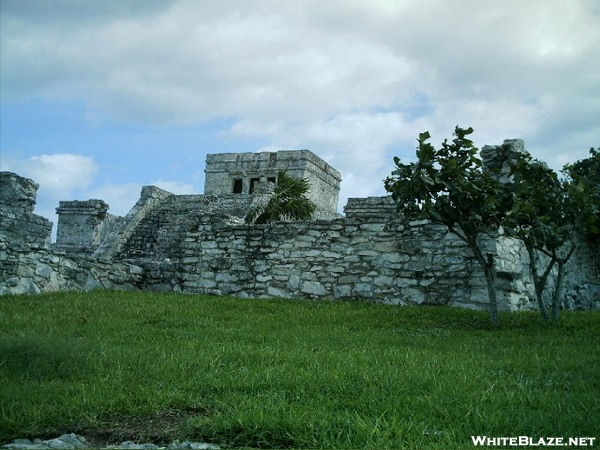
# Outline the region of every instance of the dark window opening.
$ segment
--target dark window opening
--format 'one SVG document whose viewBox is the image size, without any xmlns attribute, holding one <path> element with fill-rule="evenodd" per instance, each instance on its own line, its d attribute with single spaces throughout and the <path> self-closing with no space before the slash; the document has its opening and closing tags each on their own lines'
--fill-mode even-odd
<svg viewBox="0 0 600 450">
<path fill-rule="evenodd" d="M 274 177 L 270 177 L 272 178 L 268 178 L 268 181 L 272 183 L 276 184 L 276 178 Z"/>
<path fill-rule="evenodd" d="M 243 190 L 243 180 L 241 179 L 235 179 L 233 185 L 233 193 L 236 194 L 241 194 Z"/>
<path fill-rule="evenodd" d="M 249 194 L 251 194 L 254 192 L 255 186 L 256 184 L 260 182 L 260 178 L 252 178 L 250 181 L 250 185 Z"/>
</svg>

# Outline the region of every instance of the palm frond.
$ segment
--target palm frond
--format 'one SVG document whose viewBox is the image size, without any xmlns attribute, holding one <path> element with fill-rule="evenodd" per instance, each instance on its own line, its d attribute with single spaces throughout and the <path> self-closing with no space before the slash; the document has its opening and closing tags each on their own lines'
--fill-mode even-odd
<svg viewBox="0 0 600 450">
<path fill-rule="evenodd" d="M 284 220 L 310 220 L 316 211 L 316 206 L 307 196 L 310 189 L 310 182 L 306 179 L 298 179 L 291 176 L 284 170 L 279 171 L 275 188 L 269 196 L 268 201 L 254 207 L 249 210 L 245 218 L 246 224 L 258 224 Z"/>
</svg>

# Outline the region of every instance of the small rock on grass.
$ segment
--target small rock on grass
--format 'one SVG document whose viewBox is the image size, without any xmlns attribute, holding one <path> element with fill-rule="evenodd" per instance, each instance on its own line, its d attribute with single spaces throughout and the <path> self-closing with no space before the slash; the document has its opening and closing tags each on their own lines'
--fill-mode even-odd
<svg viewBox="0 0 600 450">
<path fill-rule="evenodd" d="M 73 433 L 60 436 L 59 438 L 43 441 L 39 439 L 32 441 L 28 439 L 16 439 L 11 443 L 1 446 L 1 449 L 17 450 L 60 449 L 68 450 L 87 449 L 88 447 L 86 439 Z M 151 450 L 166 449 L 173 450 L 177 449 L 190 450 L 216 450 L 221 448 L 213 444 L 185 441 L 183 442 L 175 441 L 166 447 L 160 447 L 151 443 L 138 444 L 132 441 L 126 441 L 117 446 L 111 446 L 108 448 L 119 449 L 142 449 Z"/>
<path fill-rule="evenodd" d="M 84 437 L 72 433 L 70 434 L 66 434 L 54 439 L 43 441 L 39 439 L 35 439 L 33 442 L 28 439 L 16 439 L 11 443 L 2 446 L 1 449 L 24 450 L 51 449 L 63 449 L 68 450 L 83 449 L 87 449 L 87 442 Z"/>
</svg>

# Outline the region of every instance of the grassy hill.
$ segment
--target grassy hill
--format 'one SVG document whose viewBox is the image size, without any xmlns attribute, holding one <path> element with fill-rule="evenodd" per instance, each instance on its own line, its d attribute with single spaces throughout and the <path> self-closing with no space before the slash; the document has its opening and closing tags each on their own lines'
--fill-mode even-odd
<svg viewBox="0 0 600 450">
<path fill-rule="evenodd" d="M 600 312 L 564 312 L 560 323 L 543 324 L 538 313 L 503 313 L 500 327 L 490 326 L 487 313 L 448 308 L 409 308 L 359 302 L 327 302 L 102 291 L 87 293 L 62 293 L 33 296 L 0 296 L 0 444 L 22 437 L 51 438 L 65 432 L 78 432 L 99 444 L 131 439 L 159 443 L 177 439 L 210 442 L 226 447 L 285 448 L 338 448 L 473 449 L 471 436 L 598 437 L 600 418 Z"/>
</svg>

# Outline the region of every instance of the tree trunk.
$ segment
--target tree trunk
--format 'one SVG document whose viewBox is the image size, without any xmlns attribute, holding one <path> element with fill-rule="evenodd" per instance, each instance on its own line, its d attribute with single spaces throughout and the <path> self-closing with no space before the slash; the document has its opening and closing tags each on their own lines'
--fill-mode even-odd
<svg viewBox="0 0 600 450">
<path fill-rule="evenodd" d="M 538 273 L 534 250 L 534 246 L 526 241 L 525 244 L 528 254 L 529 258 L 530 270 L 532 277 L 534 286 L 534 290 L 538 305 L 544 321 L 548 322 L 550 319 L 546 306 L 543 300 L 543 292 L 545 281 L 540 280 Z"/>
<path fill-rule="evenodd" d="M 563 282 L 565 271 L 565 267 L 567 263 L 573 254 L 576 248 L 575 244 L 571 242 L 571 248 L 564 259 L 557 258 L 558 265 L 558 271 L 557 278 L 555 284 L 555 289 L 553 301 L 553 319 L 557 320 L 559 316 L 559 312 L 562 294 L 562 290 Z M 556 253 L 554 251 L 552 255 L 556 257 Z"/>
<path fill-rule="evenodd" d="M 499 324 L 499 319 L 497 299 L 496 284 L 496 271 L 495 271 L 493 255 L 491 254 L 487 254 L 487 260 L 484 260 L 484 271 L 486 279 L 488 292 L 490 316 L 492 324 L 497 325 Z"/>
<path fill-rule="evenodd" d="M 564 267 L 565 263 L 564 260 L 558 260 L 558 270 L 557 277 L 555 283 L 555 289 L 553 299 L 553 309 L 552 320 L 558 320 L 562 294 L 562 288 L 564 276 Z"/>
<path fill-rule="evenodd" d="M 496 286 L 496 274 L 493 254 L 489 253 L 485 256 L 484 256 L 476 242 L 471 241 L 467 241 L 473 251 L 476 258 L 484 270 L 488 294 L 490 317 L 492 324 L 497 325 L 499 324 L 499 319 Z"/>
<path fill-rule="evenodd" d="M 446 224 L 450 230 L 452 232 L 469 245 L 475 257 L 480 264 L 484 271 L 488 293 L 489 306 L 490 316 L 492 324 L 497 325 L 500 323 L 499 318 L 496 287 L 496 274 L 494 260 L 494 255 L 490 253 L 484 256 L 479 245 L 478 244 L 477 235 L 470 235 L 463 229 L 463 234 L 459 233 L 450 226 L 451 225 Z"/>
</svg>

